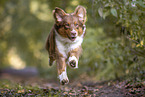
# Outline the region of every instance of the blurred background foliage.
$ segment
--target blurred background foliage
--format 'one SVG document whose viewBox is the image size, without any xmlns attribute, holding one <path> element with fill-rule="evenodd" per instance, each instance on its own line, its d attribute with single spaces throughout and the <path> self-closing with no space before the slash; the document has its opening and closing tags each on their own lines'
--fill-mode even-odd
<svg viewBox="0 0 145 97">
<path fill-rule="evenodd" d="M 93 78 L 97 80 L 103 80 L 114 79 L 127 76 L 137 78 L 143 78 L 145 74 L 145 11 L 145 0 L 0 0 L 0 69 L 6 68 L 23 69 L 27 67 L 36 67 L 39 71 L 41 76 L 48 78 L 56 78 L 57 75 L 56 70 L 56 65 L 49 67 L 48 62 L 48 56 L 47 52 L 44 47 L 47 36 L 50 30 L 53 25 L 54 21 L 52 14 L 52 12 L 55 7 L 59 7 L 63 9 L 69 13 L 73 12 L 76 6 L 80 5 L 84 6 L 87 10 L 87 20 L 86 24 L 87 28 L 87 33 L 83 43 L 83 54 L 79 61 L 79 69 L 73 70 L 68 68 L 68 75 L 71 79 L 80 77 L 84 78 L 88 76 Z"/>
</svg>

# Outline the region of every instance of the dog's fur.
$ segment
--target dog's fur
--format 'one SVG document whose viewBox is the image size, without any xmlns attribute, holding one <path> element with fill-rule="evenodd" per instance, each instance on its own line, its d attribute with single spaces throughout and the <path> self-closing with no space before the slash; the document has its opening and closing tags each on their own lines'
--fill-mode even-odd
<svg viewBox="0 0 145 97">
<path fill-rule="evenodd" d="M 74 13 L 69 13 L 71 14 L 66 13 L 61 9 L 57 7 L 55 9 L 53 12 L 54 17 L 55 21 L 55 23 L 53 27 L 48 36 L 46 43 L 46 48 L 49 54 L 49 62 L 50 66 L 52 65 L 55 60 L 56 60 L 57 63 L 58 77 L 60 79 L 60 83 L 63 84 L 63 85 L 68 83 L 69 81 L 68 76 L 67 78 L 66 68 L 68 64 L 71 68 L 78 68 L 78 63 L 79 57 L 82 51 L 82 49 L 81 45 L 83 41 L 84 36 L 86 32 L 85 33 L 86 28 L 85 24 L 86 20 L 86 10 L 84 7 L 80 6 L 79 6 L 75 9 Z"/>
</svg>

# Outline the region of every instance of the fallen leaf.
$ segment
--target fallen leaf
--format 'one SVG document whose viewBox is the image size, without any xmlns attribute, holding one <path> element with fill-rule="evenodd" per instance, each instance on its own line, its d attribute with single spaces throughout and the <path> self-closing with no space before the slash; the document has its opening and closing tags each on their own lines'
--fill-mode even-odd
<svg viewBox="0 0 145 97">
<path fill-rule="evenodd" d="M 25 92 L 23 88 L 22 90 L 18 90 L 18 93 L 24 93 Z"/>
</svg>

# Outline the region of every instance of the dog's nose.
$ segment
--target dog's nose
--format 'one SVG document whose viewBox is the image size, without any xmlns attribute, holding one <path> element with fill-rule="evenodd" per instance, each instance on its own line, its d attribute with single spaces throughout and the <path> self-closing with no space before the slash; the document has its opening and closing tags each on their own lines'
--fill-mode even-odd
<svg viewBox="0 0 145 97">
<path fill-rule="evenodd" d="M 74 36 L 76 36 L 76 31 L 71 31 L 71 35 Z"/>
</svg>

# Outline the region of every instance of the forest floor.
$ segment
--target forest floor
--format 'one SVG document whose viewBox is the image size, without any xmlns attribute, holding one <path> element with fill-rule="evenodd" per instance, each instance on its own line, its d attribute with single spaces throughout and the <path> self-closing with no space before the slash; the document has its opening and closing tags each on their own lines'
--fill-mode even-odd
<svg viewBox="0 0 145 97">
<path fill-rule="evenodd" d="M 85 79 L 87 80 L 82 79 L 84 80 L 79 79 L 73 80 L 67 85 L 65 85 L 63 86 L 59 84 L 58 80 L 43 79 L 38 77 L 37 76 L 33 77 L 14 76 L 6 74 L 4 74 L 0 76 L 0 97 L 6 96 L 4 97 L 15 96 L 26 96 L 24 97 L 31 96 L 47 96 L 51 97 L 51 96 L 56 97 L 60 96 L 63 97 L 145 97 L 145 80 L 135 81 L 137 80 L 123 80 L 117 81 L 119 80 L 102 81 L 98 82 L 97 80 L 96 82 L 91 80 Z"/>
</svg>

